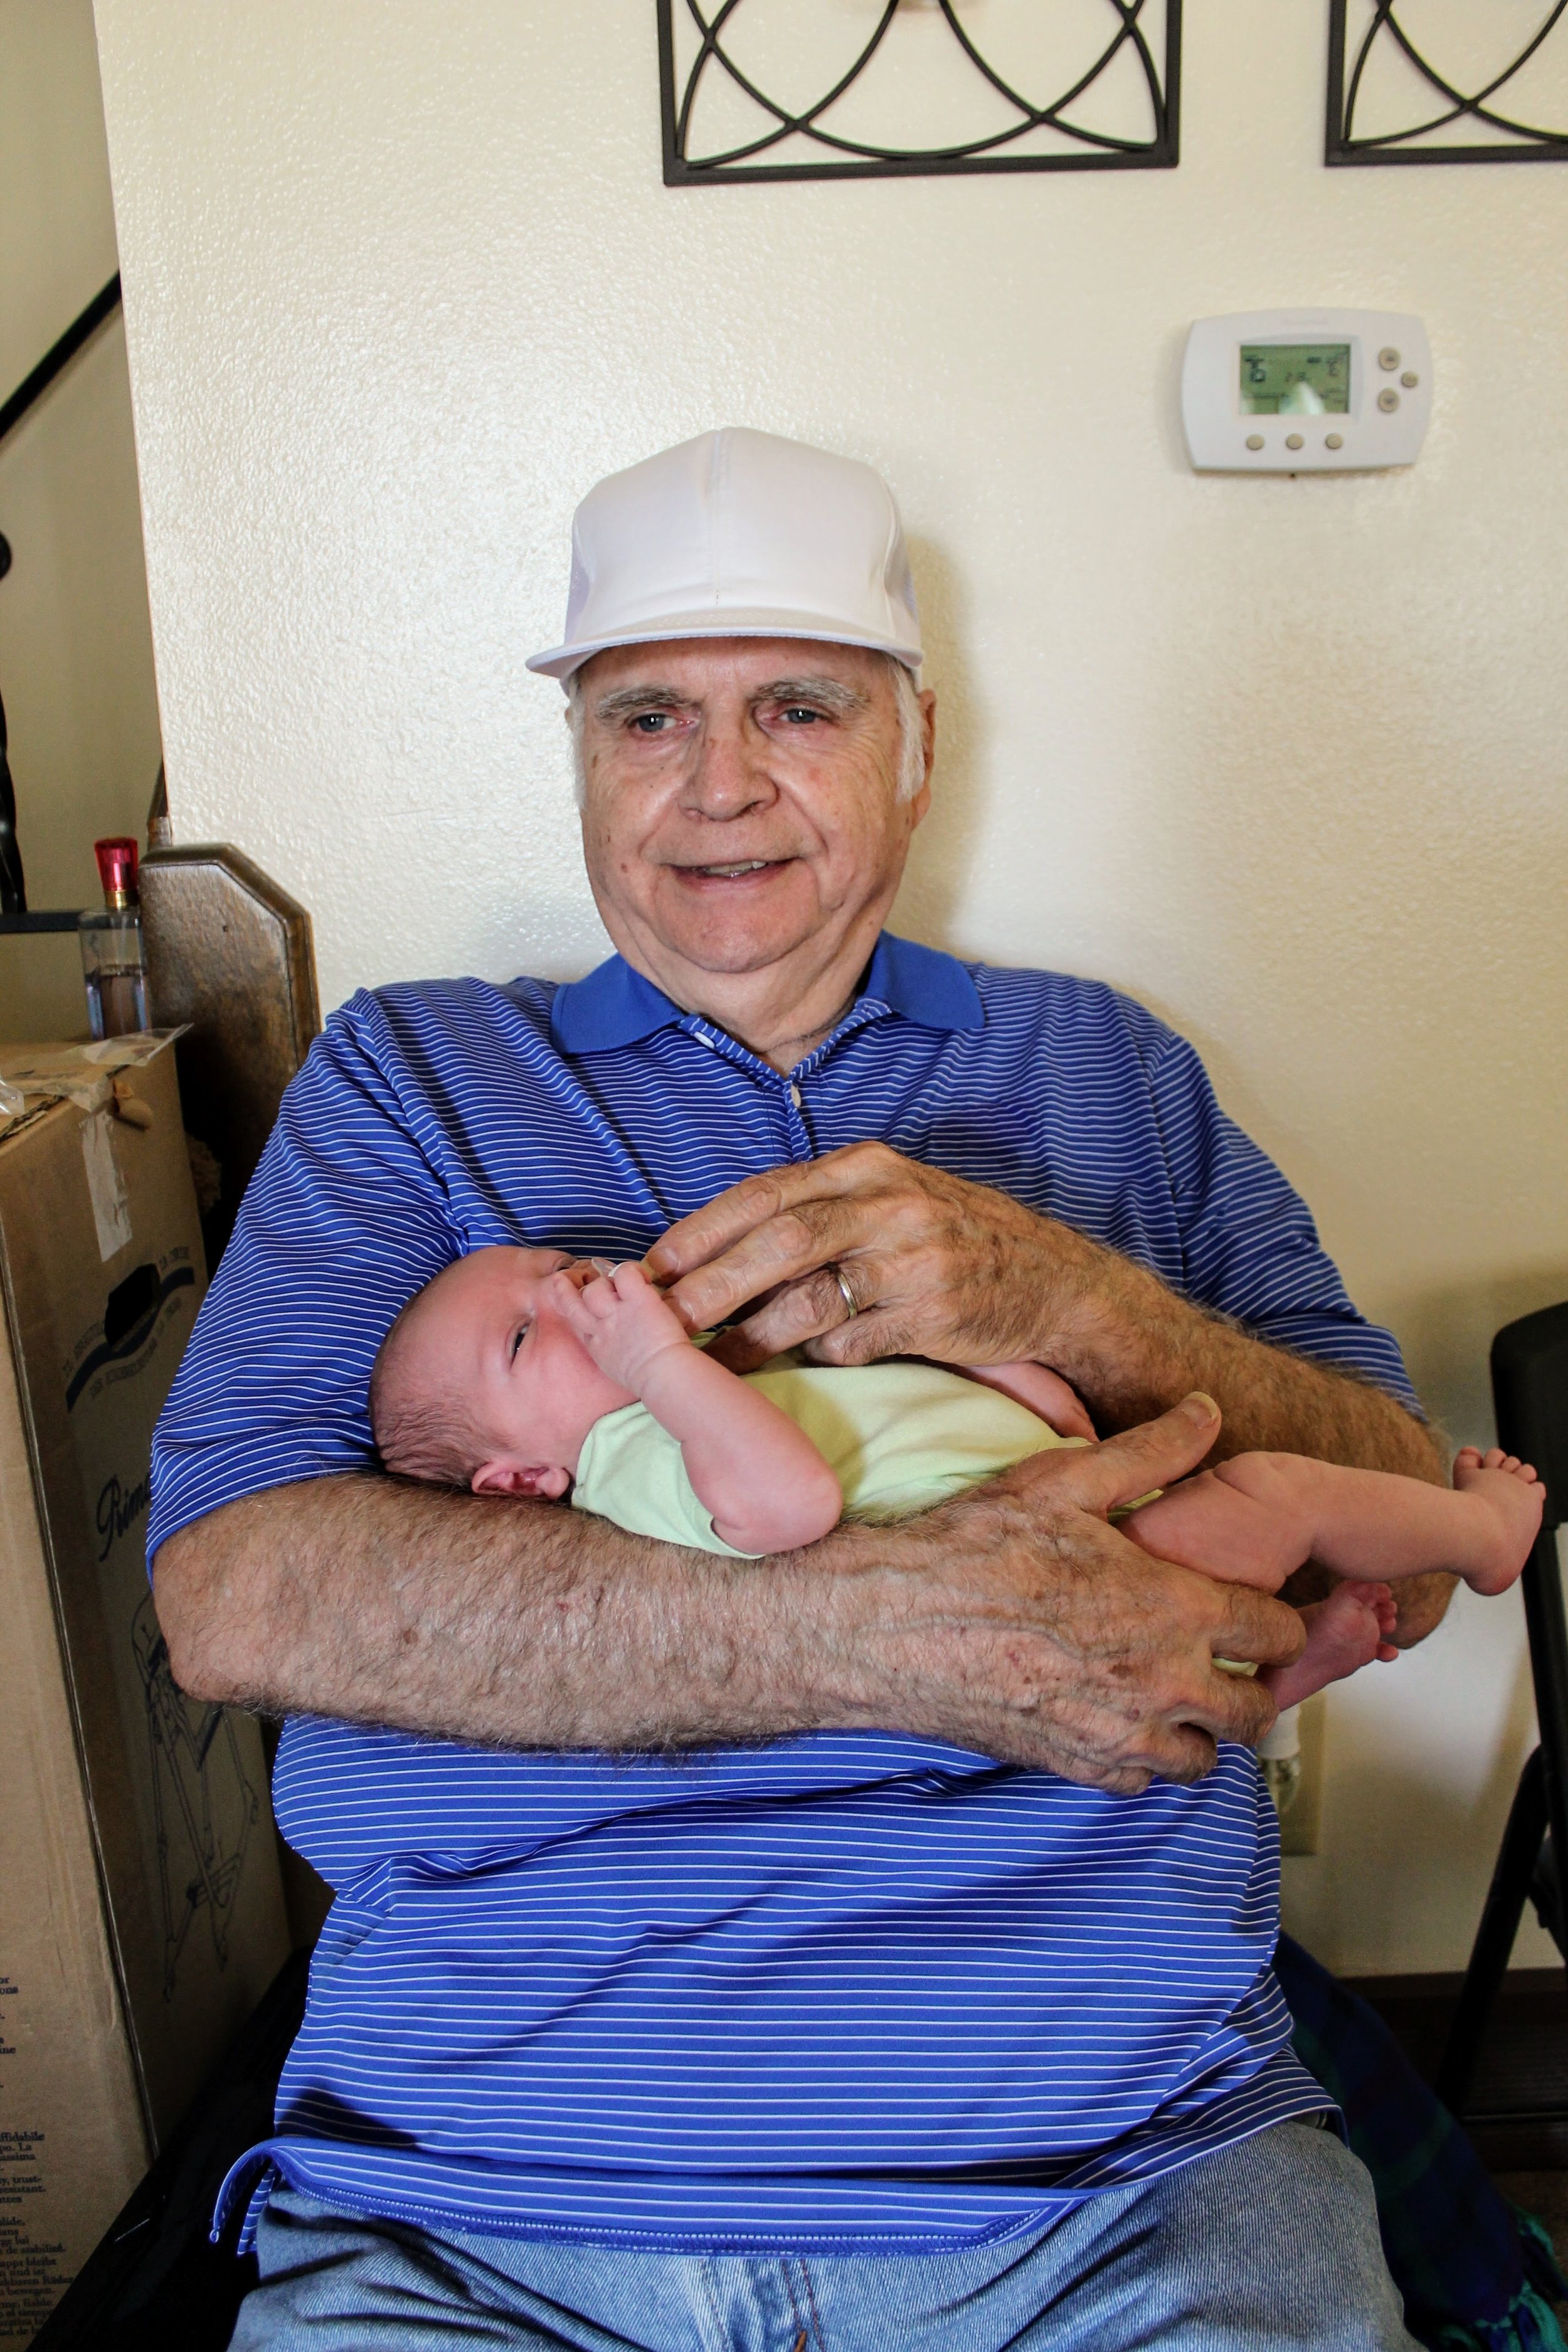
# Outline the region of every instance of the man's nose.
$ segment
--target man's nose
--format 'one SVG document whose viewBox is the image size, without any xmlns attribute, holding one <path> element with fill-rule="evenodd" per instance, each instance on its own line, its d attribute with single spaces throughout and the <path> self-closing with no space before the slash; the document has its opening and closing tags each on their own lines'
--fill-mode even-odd
<svg viewBox="0 0 1568 2352">
<path fill-rule="evenodd" d="M 716 821 L 730 821 L 773 800 L 777 791 L 768 772 L 766 739 L 742 720 L 715 719 L 710 717 L 699 733 L 690 767 L 681 795 L 681 805 L 688 813 Z"/>
</svg>

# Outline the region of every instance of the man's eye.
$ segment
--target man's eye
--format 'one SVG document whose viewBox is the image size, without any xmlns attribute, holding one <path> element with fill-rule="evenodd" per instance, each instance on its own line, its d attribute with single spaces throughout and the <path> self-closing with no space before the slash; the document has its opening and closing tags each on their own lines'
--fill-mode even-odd
<svg viewBox="0 0 1568 2352">
<path fill-rule="evenodd" d="M 668 713 L 653 711 L 638 714 L 631 722 L 634 729 L 648 736 L 658 735 L 666 730 L 668 722 Z"/>
<path fill-rule="evenodd" d="M 809 724 L 817 720 L 822 714 L 809 706 L 786 706 L 781 715 L 792 724 L 805 723 Z"/>
</svg>

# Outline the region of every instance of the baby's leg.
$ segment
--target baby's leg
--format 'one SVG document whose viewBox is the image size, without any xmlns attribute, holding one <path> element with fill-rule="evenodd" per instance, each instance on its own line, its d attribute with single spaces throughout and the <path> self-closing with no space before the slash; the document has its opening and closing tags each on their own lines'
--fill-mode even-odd
<svg viewBox="0 0 1568 2352">
<path fill-rule="evenodd" d="M 1280 1507 L 1277 1497 L 1266 1502 L 1224 1478 L 1216 1470 L 1188 1478 L 1116 1522 L 1121 1532 L 1152 1554 L 1225 1581 L 1244 1582 L 1273 1593 L 1310 1556 L 1310 1526 L 1300 1511 Z"/>
<path fill-rule="evenodd" d="M 1455 1463 L 1456 1492 L 1392 1474 L 1331 1465 L 1288 1454 L 1242 1454 L 1178 1486 L 1121 1523 L 1123 1531 L 1149 1550 L 1225 1580 L 1241 1580 L 1275 1590 L 1293 1570 L 1310 1559 L 1338 1575 L 1352 1579 L 1396 1580 L 1440 1570 L 1460 1575 L 1479 1591 L 1495 1594 L 1514 1582 L 1539 1529 L 1544 1493 L 1531 1466 L 1495 1450 L 1484 1457 L 1468 1448 Z"/>
<path fill-rule="evenodd" d="M 1308 1630 L 1307 1647 L 1290 1665 L 1267 1669 L 1260 1676 L 1281 1709 L 1294 1705 L 1375 1659 L 1390 1663 L 1400 1655 L 1390 1641 L 1396 1622 L 1396 1608 L 1387 1585 L 1350 1581 L 1338 1586 L 1325 1601 L 1300 1611 Z"/>
<path fill-rule="evenodd" d="M 1289 1520 L 1306 1545 L 1301 1556 L 1347 1578 L 1391 1580 L 1435 1571 L 1454 1572 L 1483 1594 L 1500 1592 L 1514 1581 L 1527 1559 L 1541 1521 L 1544 1493 L 1531 1466 L 1495 1450 L 1484 1458 L 1470 1448 L 1456 1462 L 1456 1492 L 1393 1474 L 1332 1465 L 1285 1454 L 1247 1454 L 1219 1465 L 1213 1475 Z"/>
<path fill-rule="evenodd" d="M 979 1383 L 994 1388 L 1027 1408 L 1062 1437 L 1077 1437 L 1093 1444 L 1097 1433 L 1081 1402 L 1067 1381 L 1047 1367 L 1032 1361 L 1017 1361 L 992 1366 L 955 1366 L 946 1367 Z"/>
</svg>

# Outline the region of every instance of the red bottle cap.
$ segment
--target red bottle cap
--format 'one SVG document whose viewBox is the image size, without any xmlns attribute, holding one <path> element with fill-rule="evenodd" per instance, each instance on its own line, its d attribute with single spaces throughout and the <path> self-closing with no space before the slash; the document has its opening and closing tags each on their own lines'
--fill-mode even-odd
<svg viewBox="0 0 1568 2352">
<path fill-rule="evenodd" d="M 134 837 L 117 835 L 94 842 L 94 849 L 107 905 L 112 909 L 136 903 L 138 896 L 138 845 Z"/>
</svg>

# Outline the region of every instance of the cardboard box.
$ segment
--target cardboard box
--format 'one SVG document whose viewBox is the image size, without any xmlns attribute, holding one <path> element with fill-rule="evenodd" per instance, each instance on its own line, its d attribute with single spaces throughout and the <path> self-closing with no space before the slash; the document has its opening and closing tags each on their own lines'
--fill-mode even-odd
<svg viewBox="0 0 1568 2352">
<path fill-rule="evenodd" d="M 89 1099 L 32 1107 L 0 1130 L 0 1264 L 5 1316 L 0 1336 L 0 2352 L 21 2352 L 132 2190 L 230 2036 L 253 2008 L 289 1950 L 259 1729 L 248 1717 L 188 1700 L 173 1685 L 145 1575 L 144 1546 L 151 1436 L 205 1286 L 199 1229 L 181 1120 L 173 1052 L 165 1046 L 126 1075 L 147 1126 L 114 1115 L 108 1072 L 89 1070 Z M 26 1049 L 0 1051 L 0 1080 Z"/>
</svg>

